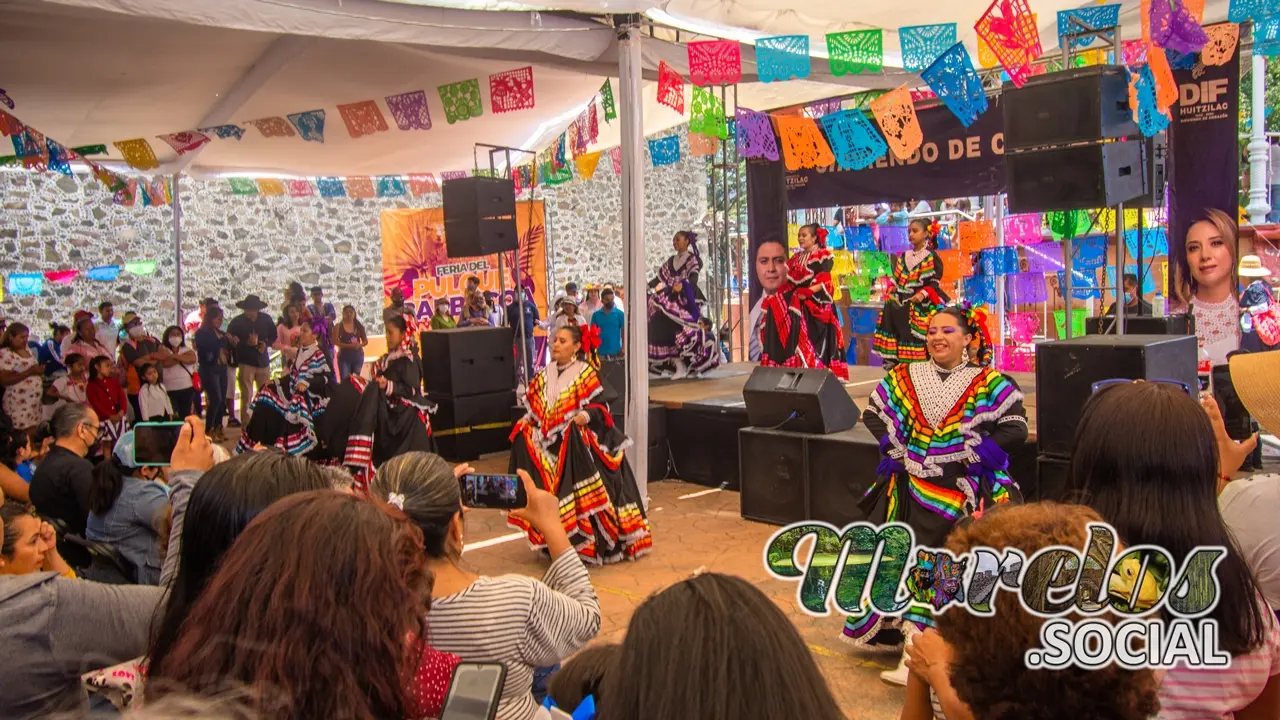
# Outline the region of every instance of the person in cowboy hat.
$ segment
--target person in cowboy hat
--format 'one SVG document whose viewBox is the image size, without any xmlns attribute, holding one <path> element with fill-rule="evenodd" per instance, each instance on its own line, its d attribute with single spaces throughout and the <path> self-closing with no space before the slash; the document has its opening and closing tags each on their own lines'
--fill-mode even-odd
<svg viewBox="0 0 1280 720">
<path fill-rule="evenodd" d="M 268 348 L 275 343 L 277 334 L 275 321 L 262 310 L 268 306 L 257 295 L 251 294 L 235 305 L 243 312 L 231 320 L 227 330 L 228 339 L 233 348 L 238 369 L 238 379 L 240 419 L 245 424 L 249 423 L 251 402 L 258 391 L 270 381 L 270 360 Z"/>
</svg>

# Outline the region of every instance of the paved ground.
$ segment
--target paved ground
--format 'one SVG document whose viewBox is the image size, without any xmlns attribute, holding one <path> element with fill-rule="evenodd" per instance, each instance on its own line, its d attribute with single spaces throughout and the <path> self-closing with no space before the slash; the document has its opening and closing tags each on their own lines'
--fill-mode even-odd
<svg viewBox="0 0 1280 720">
<path fill-rule="evenodd" d="M 741 519 L 738 493 L 709 490 L 700 486 L 670 480 L 650 485 L 650 516 L 654 539 L 654 550 L 641 560 L 592 570 L 592 577 L 601 602 L 603 618 L 599 641 L 621 641 L 634 608 L 651 594 L 694 573 L 699 568 L 737 575 L 748 579 L 772 597 L 798 627 L 849 720 L 889 720 L 898 718 L 903 699 L 902 689 L 884 684 L 877 673 L 896 664 L 896 654 L 856 654 L 839 639 L 843 617 L 810 617 L 799 610 L 795 600 L 797 585 L 771 579 L 762 565 L 762 549 L 775 527 Z M 499 511 L 475 510 L 467 515 L 465 561 L 473 571 L 485 574 L 520 573 L 539 577 L 546 563 L 534 554 L 521 537 L 507 539 L 513 534 Z M 506 455 L 472 463 L 481 471 L 505 472 Z"/>
</svg>

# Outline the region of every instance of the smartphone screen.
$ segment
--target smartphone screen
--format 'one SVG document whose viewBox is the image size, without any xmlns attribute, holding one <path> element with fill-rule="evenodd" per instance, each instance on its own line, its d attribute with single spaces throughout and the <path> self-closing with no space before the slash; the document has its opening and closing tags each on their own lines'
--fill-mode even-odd
<svg viewBox="0 0 1280 720">
<path fill-rule="evenodd" d="M 441 720 L 493 720 L 496 714 L 506 673 L 506 667 L 499 663 L 461 663 L 456 666 L 452 676 L 441 715 Z"/>
<path fill-rule="evenodd" d="M 139 466 L 168 466 L 181 429 L 185 422 L 170 422 L 139 423 L 133 427 L 135 444 L 134 449 L 134 463 Z"/>
<path fill-rule="evenodd" d="M 490 474 L 468 473 L 460 478 L 462 497 L 465 506 L 479 508 L 516 509 L 526 507 L 527 497 L 523 484 L 518 476 L 511 474 Z"/>
</svg>

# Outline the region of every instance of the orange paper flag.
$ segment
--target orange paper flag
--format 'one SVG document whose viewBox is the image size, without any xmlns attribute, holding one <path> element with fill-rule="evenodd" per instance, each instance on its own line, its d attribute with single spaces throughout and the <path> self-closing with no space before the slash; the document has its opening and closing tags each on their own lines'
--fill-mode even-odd
<svg viewBox="0 0 1280 720">
<path fill-rule="evenodd" d="M 896 157 L 902 160 L 910 158 L 919 148 L 923 141 L 923 136 L 908 88 L 904 85 L 870 102 L 870 108 L 885 137 L 887 143 Z"/>
<path fill-rule="evenodd" d="M 1204 29 L 1209 39 L 1202 50 L 1201 59 L 1206 66 L 1218 66 L 1225 65 L 1236 52 L 1239 38 L 1240 26 L 1236 23 L 1222 23 L 1205 27 Z"/>
<path fill-rule="evenodd" d="M 276 196 L 285 194 L 286 191 L 283 183 L 280 179 L 272 178 L 259 178 L 257 182 L 260 194 L 264 196 Z"/>
<path fill-rule="evenodd" d="M 787 169 L 793 171 L 805 168 L 823 167 L 835 163 L 835 158 L 824 136 L 813 119 L 805 117 L 780 117 L 774 117 L 780 139 Z"/>
<path fill-rule="evenodd" d="M 719 138 L 690 132 L 688 138 L 690 149 L 690 154 L 695 157 L 703 157 L 713 155 L 719 150 Z"/>
<path fill-rule="evenodd" d="M 971 276 L 973 272 L 972 254 L 965 250 L 954 249 L 952 250 L 939 250 L 938 254 L 943 266 L 943 277 L 953 280 L 957 278 Z"/>
<path fill-rule="evenodd" d="M 351 198 L 372 198 L 376 197 L 376 189 L 371 177 L 363 176 L 365 177 L 350 177 L 346 178 L 347 197 Z"/>
<path fill-rule="evenodd" d="M 1157 106 L 1160 111 L 1167 114 L 1171 106 L 1178 101 L 1178 88 L 1166 55 L 1163 49 L 1151 44 L 1148 49 L 1148 62 L 1155 81 Z"/>
<path fill-rule="evenodd" d="M 958 247 L 964 252 L 976 252 L 980 250 L 997 246 L 993 223 L 989 221 L 962 221 L 957 224 Z"/>
</svg>

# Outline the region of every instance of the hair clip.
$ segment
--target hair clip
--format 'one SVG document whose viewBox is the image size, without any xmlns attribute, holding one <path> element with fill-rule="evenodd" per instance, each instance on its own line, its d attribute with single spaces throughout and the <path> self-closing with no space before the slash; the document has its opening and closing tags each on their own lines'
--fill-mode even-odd
<svg viewBox="0 0 1280 720">
<path fill-rule="evenodd" d="M 404 507 L 405 496 L 400 493 L 390 493 L 388 497 L 388 503 L 403 511 Z"/>
</svg>

